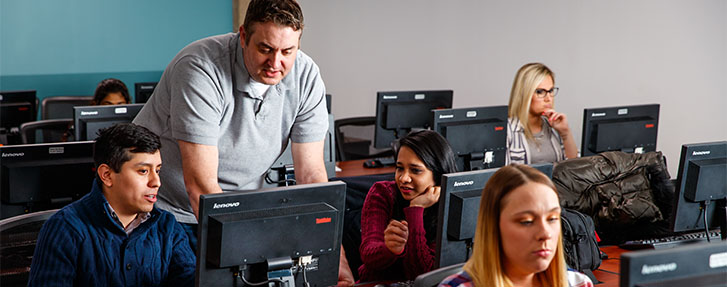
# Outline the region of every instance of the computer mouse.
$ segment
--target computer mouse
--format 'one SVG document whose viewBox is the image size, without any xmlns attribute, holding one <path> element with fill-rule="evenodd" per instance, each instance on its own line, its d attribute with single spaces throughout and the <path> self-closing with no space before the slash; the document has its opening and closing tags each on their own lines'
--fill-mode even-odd
<svg viewBox="0 0 727 287">
<path fill-rule="evenodd" d="M 366 168 L 377 168 L 382 167 L 381 163 L 377 160 L 366 160 L 365 162 L 364 160 L 363 166 Z"/>
</svg>

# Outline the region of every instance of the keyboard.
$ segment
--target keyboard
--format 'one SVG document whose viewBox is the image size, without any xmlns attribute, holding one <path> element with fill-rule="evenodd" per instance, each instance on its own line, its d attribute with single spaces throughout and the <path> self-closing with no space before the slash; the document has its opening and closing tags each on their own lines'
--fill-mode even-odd
<svg viewBox="0 0 727 287">
<path fill-rule="evenodd" d="M 369 168 L 376 168 L 388 166 L 393 166 L 397 163 L 396 162 L 393 157 L 382 157 L 370 159 L 367 160 L 363 163 L 364 167 Z"/>
<path fill-rule="evenodd" d="M 629 241 L 619 245 L 620 248 L 631 250 L 644 249 L 664 249 L 673 248 L 681 245 L 694 243 L 707 242 L 706 234 L 703 232 L 697 232 L 675 235 L 659 238 L 646 239 Z M 712 242 L 719 242 L 721 239 L 721 234 L 719 230 L 709 231 L 709 237 Z"/>
</svg>

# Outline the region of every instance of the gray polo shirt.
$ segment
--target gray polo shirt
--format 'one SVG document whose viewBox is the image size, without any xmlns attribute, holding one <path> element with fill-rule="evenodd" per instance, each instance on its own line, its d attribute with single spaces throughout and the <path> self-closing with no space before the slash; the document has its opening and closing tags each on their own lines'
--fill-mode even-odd
<svg viewBox="0 0 727 287">
<path fill-rule="evenodd" d="M 328 129 L 328 120 L 325 99 L 325 89 L 318 67 L 309 56 L 300 51 L 290 72 L 281 82 L 269 88 L 265 94 L 257 96 L 252 93 L 249 75 L 243 63 L 242 50 L 238 34 L 232 33 L 197 40 L 181 50 L 166 68 L 153 94 L 133 122 L 146 127 L 161 136 L 163 166 L 157 206 L 174 214 L 177 220 L 184 223 L 196 223 L 184 184 L 180 152 L 177 140 L 218 147 L 219 154 L 218 181 L 223 191 L 247 190 L 261 188 L 266 172 L 286 147 L 289 139 L 297 143 L 323 141 Z"/>
</svg>

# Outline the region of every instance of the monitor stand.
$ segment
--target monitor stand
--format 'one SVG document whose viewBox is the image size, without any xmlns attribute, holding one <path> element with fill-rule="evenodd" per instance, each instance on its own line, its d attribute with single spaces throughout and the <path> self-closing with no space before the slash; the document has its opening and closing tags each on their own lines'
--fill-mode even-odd
<svg viewBox="0 0 727 287">
<path fill-rule="evenodd" d="M 620 151 L 626 153 L 643 154 L 644 152 L 644 147 L 636 147 L 634 148 L 621 148 Z"/>
<path fill-rule="evenodd" d="M 293 265 L 293 260 L 289 257 L 282 257 L 278 258 L 272 258 L 267 260 L 268 270 L 267 275 L 269 282 L 269 286 L 294 287 L 296 286 L 293 274 L 291 269 Z M 276 280 L 279 284 L 277 283 L 269 280 Z"/>
<path fill-rule="evenodd" d="M 727 199 L 723 198 L 724 199 L 717 200 L 717 206 L 716 204 L 717 212 L 717 217 L 720 222 L 719 226 L 720 226 L 721 241 L 727 241 Z"/>
<path fill-rule="evenodd" d="M 494 155 L 493 151 L 486 151 L 482 152 L 473 152 L 464 156 L 465 166 L 465 171 L 480 170 L 485 169 L 490 167 L 490 163 L 494 162 Z"/>
</svg>

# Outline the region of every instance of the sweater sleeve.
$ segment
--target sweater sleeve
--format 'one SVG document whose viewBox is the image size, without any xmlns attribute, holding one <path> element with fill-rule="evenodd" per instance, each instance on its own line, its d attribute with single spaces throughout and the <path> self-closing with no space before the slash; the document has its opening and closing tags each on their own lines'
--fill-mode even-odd
<svg viewBox="0 0 727 287">
<path fill-rule="evenodd" d="M 168 286 L 180 287 L 183 286 L 194 286 L 196 257 L 190 246 L 187 236 L 180 224 L 174 220 L 173 216 L 169 215 L 171 223 L 175 226 L 172 228 L 171 241 L 173 245 L 172 256 L 167 274 L 169 274 L 163 285 Z"/>
<path fill-rule="evenodd" d="M 393 206 L 393 198 L 386 195 L 391 193 L 390 186 L 383 182 L 377 182 L 372 187 L 368 193 L 362 209 L 361 220 L 362 244 L 361 242 L 360 251 L 362 262 L 367 266 L 374 266 L 378 269 L 384 269 L 394 263 L 399 256 L 395 255 L 385 246 L 384 237 L 384 232 L 389 223 L 391 210 Z"/>
<path fill-rule="evenodd" d="M 78 233 L 74 231 L 70 223 L 64 220 L 62 211 L 60 211 L 43 224 L 39 234 L 31 265 L 28 286 L 72 286 L 76 275 L 76 268 L 79 242 Z"/>
<path fill-rule="evenodd" d="M 419 275 L 432 270 L 434 266 L 435 256 L 435 252 L 434 247 L 427 244 L 426 234 L 423 222 L 423 216 L 424 208 L 420 207 L 408 207 L 404 209 L 405 218 L 408 224 L 409 234 L 404 253 L 404 267 L 407 278 L 414 278 Z"/>
</svg>

